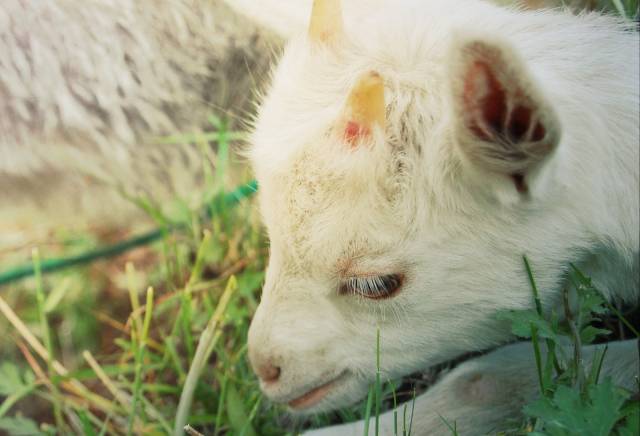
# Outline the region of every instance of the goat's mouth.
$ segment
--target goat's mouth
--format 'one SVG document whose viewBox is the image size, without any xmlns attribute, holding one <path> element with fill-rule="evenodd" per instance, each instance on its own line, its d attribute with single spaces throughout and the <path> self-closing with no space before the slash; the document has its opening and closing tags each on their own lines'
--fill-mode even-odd
<svg viewBox="0 0 640 436">
<path fill-rule="evenodd" d="M 302 395 L 292 400 L 287 403 L 290 408 L 296 411 L 301 411 L 312 407 L 317 404 L 326 397 L 347 374 L 346 370 L 333 379 L 318 386 L 308 391 Z"/>
</svg>

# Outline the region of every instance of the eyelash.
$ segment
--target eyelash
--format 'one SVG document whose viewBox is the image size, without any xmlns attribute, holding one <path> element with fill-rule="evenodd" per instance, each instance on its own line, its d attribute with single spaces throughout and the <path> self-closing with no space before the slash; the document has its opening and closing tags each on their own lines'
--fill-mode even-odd
<svg viewBox="0 0 640 436">
<path fill-rule="evenodd" d="M 376 300 L 389 298 L 396 294 L 403 284 L 403 276 L 399 274 L 390 274 L 388 275 L 360 277 L 353 277 L 349 278 L 342 283 L 340 287 L 340 294 L 356 294 L 366 298 Z"/>
</svg>

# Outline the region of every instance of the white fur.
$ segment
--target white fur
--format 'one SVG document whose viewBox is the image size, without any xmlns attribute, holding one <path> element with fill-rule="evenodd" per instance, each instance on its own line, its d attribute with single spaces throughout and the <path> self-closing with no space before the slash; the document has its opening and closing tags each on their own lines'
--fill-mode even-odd
<svg viewBox="0 0 640 436">
<path fill-rule="evenodd" d="M 401 376 L 471 351 L 491 348 L 512 339 L 507 329 L 494 318 L 498 310 L 530 308 L 533 299 L 521 256 L 526 255 L 531 262 L 545 309 L 556 306 L 570 261 L 590 274 L 608 297 L 635 303 L 638 298 L 638 141 L 638 35 L 615 19 L 594 14 L 575 16 L 560 12 L 526 12 L 502 9 L 480 1 L 388 1 L 354 15 L 345 14 L 346 38 L 334 49 L 311 45 L 304 33 L 290 40 L 257 117 L 250 155 L 260 187 L 260 208 L 271 239 L 271 256 L 262 298 L 248 337 L 253 364 L 267 362 L 282 368 L 279 382 L 263 384 L 263 391 L 274 401 L 286 402 L 346 371 L 340 383 L 310 412 L 339 408 L 362 397 L 375 374 L 376 330 L 380 328 L 382 378 Z M 509 178 L 493 173 L 467 157 L 459 145 L 463 135 L 454 108 L 456 90 L 461 86 L 458 57 L 464 43 L 479 42 L 501 49 L 508 65 L 525 76 L 525 91 L 551 105 L 559 126 L 557 150 L 528 174 L 529 196 L 520 195 Z M 331 131 L 342 112 L 347 95 L 359 75 L 374 69 L 385 79 L 388 124 L 384 132 L 376 131 L 371 142 L 353 151 Z M 404 273 L 407 279 L 400 293 L 390 300 L 374 301 L 337 293 L 340 280 L 354 275 Z"/>
<path fill-rule="evenodd" d="M 95 225 L 130 224 L 132 216 L 140 216 L 134 204 L 123 199 L 118 188 L 133 196 L 141 194 L 158 202 L 174 196 L 184 196 L 188 201 L 202 184 L 202 157 L 196 144 L 162 144 L 159 138 L 212 128 L 206 118 L 213 113 L 244 117 L 252 101 L 252 88 L 257 86 L 272 58 L 272 49 L 280 44 L 279 39 L 237 15 L 222 1 L 196 0 L 146 1 L 124 0 L 44 0 L 40 1 L 2 0 L 0 4 L 0 239 L 16 224 L 72 225 L 89 222 Z"/>
</svg>

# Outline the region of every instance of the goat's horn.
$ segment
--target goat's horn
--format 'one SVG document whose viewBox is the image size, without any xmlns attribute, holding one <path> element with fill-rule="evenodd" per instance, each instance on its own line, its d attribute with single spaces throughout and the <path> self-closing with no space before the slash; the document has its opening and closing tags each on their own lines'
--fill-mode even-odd
<svg viewBox="0 0 640 436">
<path fill-rule="evenodd" d="M 342 9 L 340 0 L 314 0 L 309 28 L 309 35 L 311 40 L 319 42 L 329 42 L 338 38 L 343 33 Z"/>
<path fill-rule="evenodd" d="M 346 122 L 344 126 L 344 136 L 345 140 L 355 146 L 362 139 L 370 135 L 376 125 L 384 130 L 386 122 L 386 111 L 384 93 L 384 84 L 380 75 L 376 72 L 372 71 L 359 78 L 348 97 L 344 118 Z"/>
</svg>

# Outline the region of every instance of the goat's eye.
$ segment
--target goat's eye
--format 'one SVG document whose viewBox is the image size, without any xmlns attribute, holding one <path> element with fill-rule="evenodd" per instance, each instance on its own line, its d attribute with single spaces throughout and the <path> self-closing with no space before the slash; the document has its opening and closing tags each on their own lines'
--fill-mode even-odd
<svg viewBox="0 0 640 436">
<path fill-rule="evenodd" d="M 349 278 L 342 282 L 340 289 L 340 294 L 357 294 L 366 298 L 373 299 L 385 299 L 394 296 L 401 287 L 403 283 L 403 276 L 400 274 L 390 274 L 388 275 L 353 277 Z"/>
</svg>

